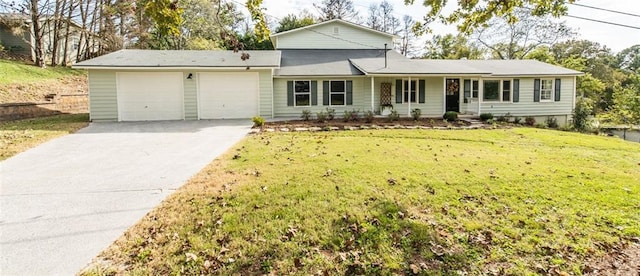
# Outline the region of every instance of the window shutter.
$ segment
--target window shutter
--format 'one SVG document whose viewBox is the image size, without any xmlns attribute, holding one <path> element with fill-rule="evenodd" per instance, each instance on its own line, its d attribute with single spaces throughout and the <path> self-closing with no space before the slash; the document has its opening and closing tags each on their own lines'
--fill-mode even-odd
<svg viewBox="0 0 640 276">
<path fill-rule="evenodd" d="M 533 101 L 535 102 L 539 102 L 540 100 L 540 79 L 534 79 L 534 97 Z"/>
<path fill-rule="evenodd" d="M 519 102 L 519 79 L 514 79 L 513 82 L 513 102 Z"/>
<path fill-rule="evenodd" d="M 294 104 L 294 92 L 293 81 L 287 81 L 287 106 L 293 106 Z"/>
<path fill-rule="evenodd" d="M 471 80 L 467 79 L 465 79 L 463 83 L 463 89 L 464 93 L 463 98 L 464 96 L 464 103 L 468 103 L 468 100 L 471 96 Z"/>
<path fill-rule="evenodd" d="M 398 79 L 397 81 L 396 79 L 396 89 L 395 93 L 396 103 L 402 103 L 402 80 Z"/>
<path fill-rule="evenodd" d="M 329 93 L 330 95 L 329 88 L 329 81 L 323 81 L 323 105 L 329 105 Z"/>
<path fill-rule="evenodd" d="M 561 79 L 555 79 L 555 101 L 560 101 L 561 97 L 560 98 L 561 90 Z"/>
<path fill-rule="evenodd" d="M 317 81 L 312 81 L 310 82 L 311 100 L 311 105 L 317 105 Z"/>
<path fill-rule="evenodd" d="M 426 99 L 425 90 L 425 80 L 419 80 L 419 93 L 418 97 L 419 103 L 425 103 Z"/>
<path fill-rule="evenodd" d="M 352 105 L 353 103 L 352 81 L 346 81 L 346 105 Z"/>
</svg>

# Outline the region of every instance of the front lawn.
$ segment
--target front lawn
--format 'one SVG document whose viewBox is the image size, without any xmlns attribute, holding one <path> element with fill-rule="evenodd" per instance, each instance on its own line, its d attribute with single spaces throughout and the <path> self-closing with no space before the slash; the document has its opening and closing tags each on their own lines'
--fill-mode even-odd
<svg viewBox="0 0 640 276">
<path fill-rule="evenodd" d="M 204 169 L 103 253 L 86 273 L 107 274 L 125 271 L 134 275 L 199 274 L 409 274 L 497 274 L 560 273 L 581 274 L 599 268 L 593 260 L 629 244 L 640 235 L 640 149 L 638 144 L 609 138 L 540 129 L 516 128 L 495 130 L 371 130 L 305 133 L 265 133 L 249 137 L 230 152 Z"/>
<path fill-rule="evenodd" d="M 52 139 L 61 136 L 74 132 L 88 125 L 88 114 L 74 114 L 70 115 L 60 115 L 40 118 L 0 122 L 0 161 Z"/>
</svg>

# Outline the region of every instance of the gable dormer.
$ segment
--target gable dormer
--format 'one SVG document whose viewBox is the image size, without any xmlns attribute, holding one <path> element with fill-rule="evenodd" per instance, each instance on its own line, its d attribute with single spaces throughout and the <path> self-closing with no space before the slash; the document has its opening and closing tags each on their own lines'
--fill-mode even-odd
<svg viewBox="0 0 640 276">
<path fill-rule="evenodd" d="M 271 38 L 274 48 L 279 49 L 383 49 L 386 42 L 388 48 L 392 48 L 395 35 L 382 32 L 339 19 L 336 19 L 279 33 L 273 34 Z"/>
</svg>

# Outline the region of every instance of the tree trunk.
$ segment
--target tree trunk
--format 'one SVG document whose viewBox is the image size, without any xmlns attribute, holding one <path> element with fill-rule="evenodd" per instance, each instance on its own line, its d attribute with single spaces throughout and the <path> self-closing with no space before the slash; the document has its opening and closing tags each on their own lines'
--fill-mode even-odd
<svg viewBox="0 0 640 276">
<path fill-rule="evenodd" d="M 30 0 L 30 15 L 32 23 L 32 28 L 34 39 L 33 47 L 35 59 L 34 61 L 36 66 L 42 67 L 44 68 L 45 66 L 43 46 L 43 32 L 40 20 L 39 8 L 38 5 L 39 5 L 38 0 Z"/>
<path fill-rule="evenodd" d="M 62 61 L 62 65 L 64 66 L 68 66 L 69 52 L 69 44 L 70 28 L 70 24 L 72 19 L 72 15 L 74 10 L 74 4 L 73 0 L 69 0 L 68 13 L 66 17 L 67 28 L 65 29 L 64 42 L 64 55 Z"/>
</svg>

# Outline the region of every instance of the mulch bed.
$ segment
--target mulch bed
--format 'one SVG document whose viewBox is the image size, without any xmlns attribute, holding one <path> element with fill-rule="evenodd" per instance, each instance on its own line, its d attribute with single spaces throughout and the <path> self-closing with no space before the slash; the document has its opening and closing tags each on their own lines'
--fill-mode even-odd
<svg viewBox="0 0 640 276">
<path fill-rule="evenodd" d="M 298 131 L 321 131 L 344 130 L 371 129 L 415 129 L 419 128 L 424 129 L 467 129 L 490 128 L 496 128 L 496 126 L 483 123 L 477 120 L 465 119 L 452 122 L 445 121 L 440 118 L 422 118 L 418 120 L 414 120 L 411 118 L 402 118 L 392 121 L 387 118 L 379 117 L 369 121 L 362 119 L 355 121 L 344 121 L 342 118 L 321 122 L 314 120 L 294 120 L 266 122 L 261 128 L 254 128 L 258 131 L 274 132 L 277 131 L 281 132 Z"/>
</svg>

